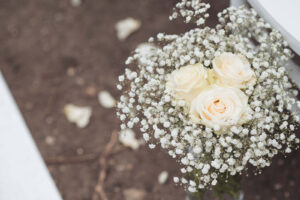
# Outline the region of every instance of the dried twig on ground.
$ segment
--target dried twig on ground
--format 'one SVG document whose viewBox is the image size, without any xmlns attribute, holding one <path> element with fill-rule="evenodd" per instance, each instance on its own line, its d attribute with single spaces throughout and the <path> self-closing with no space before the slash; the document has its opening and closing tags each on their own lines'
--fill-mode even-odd
<svg viewBox="0 0 300 200">
<path fill-rule="evenodd" d="M 109 156 L 117 152 L 113 149 L 118 140 L 118 133 L 117 131 L 113 131 L 109 142 L 106 146 L 104 152 L 99 159 L 100 169 L 98 180 L 97 184 L 96 184 L 94 193 L 92 197 L 92 200 L 99 200 L 99 196 L 101 199 L 102 200 L 108 200 L 103 187 L 106 176 L 108 164 L 107 159 Z M 123 149 L 118 149 L 121 150 Z"/>
<path fill-rule="evenodd" d="M 99 156 L 98 154 L 88 154 L 77 156 L 67 157 L 61 156 L 49 158 L 46 158 L 45 161 L 47 165 L 64 164 L 82 163 L 87 162 L 94 161 L 99 157 L 100 172 L 99 171 L 98 181 L 95 187 L 94 193 L 92 197 L 92 200 L 100 200 L 99 197 L 103 200 L 108 200 L 103 188 L 109 162 L 108 164 L 109 157 L 113 155 L 123 151 L 127 149 L 126 147 L 120 146 L 114 146 L 117 144 L 118 140 L 118 132 L 113 130 L 110 140 L 107 144 L 103 152 L 100 157 Z"/>
<path fill-rule="evenodd" d="M 92 162 L 98 159 L 99 158 L 99 154 L 83 154 L 85 155 L 72 156 L 66 157 L 66 156 L 48 157 L 47 157 L 44 159 L 46 164 L 48 165 L 52 165 L 69 164 L 74 164 L 79 163 Z M 114 148 L 110 155 L 116 154 L 128 148 L 121 146 L 116 146 L 118 147 Z"/>
<path fill-rule="evenodd" d="M 86 154 L 84 155 L 74 156 L 66 157 L 62 156 L 54 157 L 45 158 L 45 161 L 47 165 L 65 164 L 81 163 L 85 162 L 89 162 L 94 161 L 99 157 L 98 154 Z"/>
</svg>

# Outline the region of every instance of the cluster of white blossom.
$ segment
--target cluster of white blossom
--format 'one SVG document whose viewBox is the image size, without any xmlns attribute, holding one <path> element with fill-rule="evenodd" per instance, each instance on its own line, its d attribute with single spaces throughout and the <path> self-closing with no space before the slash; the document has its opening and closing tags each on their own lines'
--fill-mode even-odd
<svg viewBox="0 0 300 200">
<path fill-rule="evenodd" d="M 158 143 L 163 148 L 168 150 L 170 156 L 177 159 L 182 164 L 181 173 L 186 174 L 192 173 L 195 177 L 190 181 L 185 176 L 181 178 L 175 177 L 174 182 L 185 185 L 190 192 L 216 185 L 219 177 L 239 174 L 246 168 L 248 163 L 259 169 L 270 165 L 271 158 L 279 152 L 290 153 L 292 148 L 300 141 L 294 134 L 299 125 L 299 115 L 300 102 L 295 98 L 298 94 L 293 84 L 288 77 L 284 65 L 291 58 L 292 54 L 282 36 L 278 31 L 273 29 L 251 9 L 242 7 L 226 9 L 218 15 L 220 23 L 214 28 L 205 27 L 193 29 L 181 35 L 167 35 L 160 32 L 156 38 L 150 38 L 149 42 L 159 44 L 161 46 L 149 46 L 146 52 L 139 48 L 125 63 L 130 66 L 125 70 L 125 75 L 118 76 L 120 82 L 117 86 L 123 93 L 118 104 L 117 114 L 122 122 L 121 129 L 132 128 L 138 124 L 145 140 L 149 143 L 149 148 L 154 148 Z M 244 55 L 248 60 L 257 78 L 256 84 L 242 90 L 249 98 L 248 102 L 253 112 L 251 120 L 241 125 L 232 126 L 225 133 L 216 134 L 214 129 L 193 122 L 186 111 L 185 102 L 174 99 L 166 89 L 167 75 L 183 66 L 190 64 L 202 63 L 205 68 L 212 68 L 212 59 L 224 52 L 230 52 Z M 209 5 L 196 0 L 184 0 L 177 4 L 177 9 L 171 17 L 183 16 L 187 22 L 193 20 L 199 25 L 204 23 Z"/>
</svg>

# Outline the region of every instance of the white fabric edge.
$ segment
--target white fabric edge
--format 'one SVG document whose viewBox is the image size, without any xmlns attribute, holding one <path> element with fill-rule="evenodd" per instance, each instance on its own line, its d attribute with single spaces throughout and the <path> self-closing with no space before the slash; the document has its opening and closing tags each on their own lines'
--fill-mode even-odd
<svg viewBox="0 0 300 200">
<path fill-rule="evenodd" d="M 62 200 L 62 199 L 39 152 L 20 112 L 11 94 L 0 71 L 0 163 L 0 199 L 7 200 Z"/>
<path fill-rule="evenodd" d="M 292 49 L 299 55 L 300 55 L 300 41 L 299 41 L 292 35 L 287 31 L 278 23 L 276 21 L 269 12 L 265 9 L 264 8 L 258 0 L 248 0 L 248 1 L 252 7 L 256 10 L 259 15 L 263 18 L 275 28 L 281 32 Z"/>
</svg>

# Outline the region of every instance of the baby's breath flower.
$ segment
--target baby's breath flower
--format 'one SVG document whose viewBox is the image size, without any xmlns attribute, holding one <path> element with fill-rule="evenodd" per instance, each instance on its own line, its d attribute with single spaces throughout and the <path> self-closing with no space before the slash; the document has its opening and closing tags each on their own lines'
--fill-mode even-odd
<svg viewBox="0 0 300 200">
<path fill-rule="evenodd" d="M 121 129 L 132 128 L 138 125 L 145 141 L 149 143 L 149 148 L 153 149 L 158 144 L 168 152 L 170 156 L 178 160 L 182 166 L 181 171 L 184 176 L 190 173 L 195 174 L 193 181 L 182 178 L 174 177 L 174 182 L 185 185 L 190 192 L 216 185 L 218 177 L 224 173 L 235 175 L 245 169 L 248 163 L 259 169 L 270 165 L 270 160 L 279 152 L 290 153 L 295 144 L 300 142 L 294 133 L 298 129 L 300 120 L 300 101 L 294 98 L 298 93 L 290 82 L 284 67 L 287 61 L 292 55 L 285 41 L 280 33 L 258 16 L 254 10 L 243 7 L 237 8 L 228 8 L 218 14 L 219 24 L 214 28 L 204 27 L 205 21 L 208 15 L 209 4 L 196 0 L 183 0 L 177 4 L 170 19 L 183 17 L 185 22 L 193 22 L 200 26 L 180 35 L 159 33 L 156 37 L 149 38 L 150 47 L 137 49 L 125 62 L 128 67 L 123 75 L 118 77 L 119 82 L 116 87 L 123 92 L 117 105 L 117 114 L 121 121 Z M 210 113 L 216 114 L 215 120 L 220 121 L 209 123 L 195 123 L 189 115 L 191 100 L 213 83 L 224 84 L 228 87 L 239 87 L 239 92 L 234 93 L 242 99 L 243 109 L 235 109 L 234 115 L 236 119 L 231 115 L 225 115 L 227 119 L 218 118 L 229 107 L 230 95 L 225 98 L 223 102 L 217 100 L 211 102 L 202 114 L 202 119 L 196 112 L 194 117 L 203 122 L 203 118 L 212 119 Z M 237 59 L 226 61 L 224 53 Z M 232 62 L 237 66 L 234 70 L 226 62 Z M 249 41 L 258 41 L 255 46 Z M 188 82 L 191 76 L 194 82 Z M 221 77 L 226 78 L 221 81 L 217 81 Z M 211 73 L 217 69 L 219 73 Z M 185 73 L 175 73 L 184 70 Z M 238 64 L 243 63 L 243 68 Z M 185 74 L 185 77 L 179 76 Z"/>
</svg>

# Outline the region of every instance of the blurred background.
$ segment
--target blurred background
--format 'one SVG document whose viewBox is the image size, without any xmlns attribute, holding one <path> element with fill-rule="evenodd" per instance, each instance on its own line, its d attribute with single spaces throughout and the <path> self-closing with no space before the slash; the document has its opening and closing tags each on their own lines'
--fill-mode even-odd
<svg viewBox="0 0 300 200">
<path fill-rule="evenodd" d="M 38 147 L 59 190 L 65 200 L 91 200 L 95 191 L 95 187 L 99 184 L 98 177 L 102 172 L 107 176 L 101 185 L 106 195 L 109 200 L 181 200 L 185 199 L 185 191 L 179 186 L 175 186 L 171 178 L 179 172 L 180 166 L 165 153 L 161 149 L 149 150 L 147 145 L 142 145 L 137 149 L 126 148 L 118 142 L 114 145 L 115 152 L 105 157 L 105 170 L 98 160 L 104 155 L 104 151 L 111 138 L 111 134 L 120 130 L 119 121 L 116 117 L 114 108 L 107 108 L 99 103 L 98 96 L 99 91 L 107 91 L 117 100 L 120 94 L 115 86 L 119 75 L 124 72 L 124 61 L 136 47 L 159 32 L 174 33 L 182 33 L 193 26 L 184 24 L 181 20 L 169 22 L 168 17 L 177 0 L 61 0 L 57 1 L 49 0 L 0 0 L 0 68 L 22 113 Z M 246 200 L 300 200 L 300 161 L 299 150 L 285 157 L 280 155 L 275 158 L 272 166 L 262 171 L 262 175 L 255 176 L 250 172 L 244 176 L 243 185 Z M 89 106 L 93 111 L 88 125 L 84 128 L 77 127 L 74 123 L 70 123 L 63 112 L 65 105 L 72 103 L 79 106 Z M 118 39 L 115 27 L 118 21 L 131 17 L 141 22 L 140 28 L 123 40 Z M 216 25 L 216 13 L 229 6 L 229 0 L 216 1 L 211 0 L 210 18 L 207 24 L 211 26 Z M 163 171 L 168 171 L 168 177 L 163 181 L 157 181 Z M 138 131 L 136 131 L 137 137 L 140 138 Z"/>
</svg>

